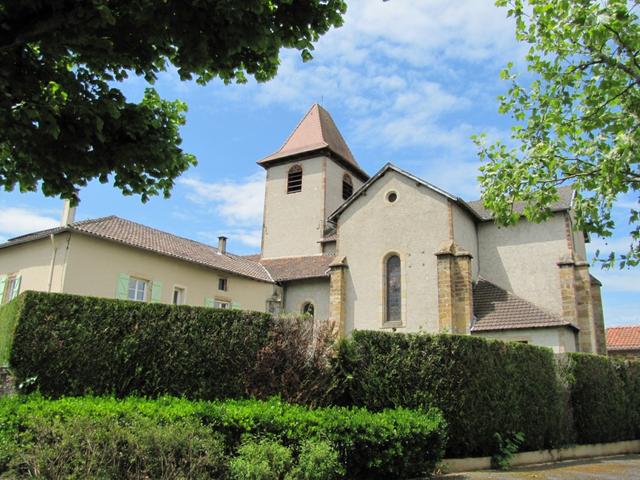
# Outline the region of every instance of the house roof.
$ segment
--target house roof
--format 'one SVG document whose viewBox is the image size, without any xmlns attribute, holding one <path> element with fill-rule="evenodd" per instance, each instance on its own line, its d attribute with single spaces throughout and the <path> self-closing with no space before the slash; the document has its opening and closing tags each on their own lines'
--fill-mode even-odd
<svg viewBox="0 0 640 480">
<path fill-rule="evenodd" d="M 261 259 L 260 263 L 267 269 L 274 280 L 283 282 L 295 280 L 318 278 L 324 278 L 329 276 L 329 267 L 335 258 L 335 256 L 321 255 L 270 259 Z"/>
<path fill-rule="evenodd" d="M 568 210 L 571 208 L 573 199 L 573 189 L 570 185 L 557 188 L 559 199 L 549 206 L 552 212 L 556 212 Z M 484 207 L 482 199 L 468 202 L 468 204 L 476 213 L 479 218 L 483 221 L 488 221 L 493 219 L 493 215 L 489 210 Z M 514 202 L 514 210 L 520 213 L 524 211 L 524 202 Z"/>
<path fill-rule="evenodd" d="M 472 332 L 555 327 L 569 327 L 579 330 L 576 326 L 569 322 L 540 308 L 532 303 L 513 294 L 484 279 L 480 278 L 473 289 L 473 302 L 475 321 L 471 329 Z"/>
<path fill-rule="evenodd" d="M 611 327 L 606 329 L 606 340 L 607 350 L 616 351 L 640 350 L 640 325 L 635 326 L 617 327 Z"/>
<path fill-rule="evenodd" d="M 393 171 L 410 179 L 415 182 L 432 190 L 442 195 L 457 204 L 468 212 L 474 217 L 480 220 L 482 219 L 464 200 L 459 197 L 455 196 L 436 186 L 388 162 L 350 197 L 327 218 L 335 223 L 340 215 L 359 197 L 365 193 L 377 180 L 381 178 L 389 171 Z"/>
<path fill-rule="evenodd" d="M 323 151 L 330 152 L 346 167 L 363 180 L 369 179 L 368 174 L 360 167 L 329 113 L 318 104 L 314 104 L 309 110 L 286 140 L 279 150 L 257 162 L 260 165 L 266 168 L 266 165 L 278 162 L 289 158 Z"/>
<path fill-rule="evenodd" d="M 265 282 L 273 282 L 272 278 L 264 267 L 255 261 L 229 253 L 221 254 L 217 248 L 120 218 L 116 216 L 110 216 L 100 218 L 75 222 L 65 227 L 59 227 L 14 238 L 1 245 L 0 249 L 35 240 L 45 238 L 52 234 L 56 234 L 68 231 L 75 232 L 115 242 L 208 267 Z"/>
</svg>

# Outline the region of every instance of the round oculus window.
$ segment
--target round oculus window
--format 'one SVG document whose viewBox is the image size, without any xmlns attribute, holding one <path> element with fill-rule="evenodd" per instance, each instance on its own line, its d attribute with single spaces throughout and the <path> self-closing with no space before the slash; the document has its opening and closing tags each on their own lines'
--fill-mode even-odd
<svg viewBox="0 0 640 480">
<path fill-rule="evenodd" d="M 389 192 L 386 197 L 388 202 L 393 203 L 397 200 L 397 193 L 395 192 Z"/>
</svg>

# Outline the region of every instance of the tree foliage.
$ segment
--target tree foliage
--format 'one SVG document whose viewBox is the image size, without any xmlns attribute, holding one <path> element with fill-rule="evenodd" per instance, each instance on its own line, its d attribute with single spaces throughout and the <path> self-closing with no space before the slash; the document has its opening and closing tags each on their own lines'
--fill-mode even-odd
<svg viewBox="0 0 640 480">
<path fill-rule="evenodd" d="M 202 85 L 217 77 L 226 82 L 245 82 L 248 74 L 263 82 L 274 77 L 278 69 L 280 48 L 297 48 L 305 60 L 310 59 L 314 41 L 331 28 L 341 24 L 346 5 L 343 0 L 91 0 L 1 0 L 0 5 L 0 186 L 11 191 L 17 184 L 21 191 L 35 191 L 40 187 L 45 195 L 77 199 L 77 188 L 96 178 L 105 184 L 113 174 L 113 183 L 125 194 L 139 194 L 144 202 L 151 195 L 162 194 L 168 196 L 176 177 L 196 162 L 195 158 L 181 150 L 179 128 L 185 121 L 186 105 L 179 101 L 165 101 L 150 87 L 140 103 L 130 103 L 116 85 L 133 73 L 153 83 L 159 73 L 172 64 L 182 80 L 194 79 Z"/>
<path fill-rule="evenodd" d="M 550 214 L 549 206 L 557 197 L 557 187 L 564 183 L 572 184 L 575 190 L 574 208 L 577 228 L 604 237 L 610 237 L 616 225 L 611 211 L 616 200 L 627 193 L 637 197 L 640 190 L 640 31 L 636 3 L 625 0 L 497 0 L 496 5 L 508 8 L 508 15 L 516 18 L 516 39 L 529 45 L 526 57 L 528 74 L 518 76 L 512 63 L 500 75 L 512 84 L 506 95 L 500 97 L 500 113 L 511 115 L 516 122 L 511 131 L 511 141 L 487 145 L 483 136 L 476 138 L 481 157 L 488 162 L 480 168 L 484 202 L 495 214 L 497 221 L 507 225 L 517 222 L 522 212 L 531 221 L 544 221 Z M 634 203 L 629 210 L 630 250 L 599 259 L 606 265 L 634 266 L 640 264 L 640 205 Z M 524 212 L 513 208 L 514 201 L 524 201 Z"/>
</svg>

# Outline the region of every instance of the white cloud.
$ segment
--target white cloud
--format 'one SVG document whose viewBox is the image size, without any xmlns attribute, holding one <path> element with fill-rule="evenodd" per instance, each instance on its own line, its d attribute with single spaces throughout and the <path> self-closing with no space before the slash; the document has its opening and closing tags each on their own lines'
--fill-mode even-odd
<svg viewBox="0 0 640 480">
<path fill-rule="evenodd" d="M 263 173 L 259 172 L 241 181 L 226 180 L 221 182 L 205 182 L 195 178 L 182 178 L 177 181 L 189 189 L 187 199 L 200 205 L 213 205 L 215 211 L 225 219 L 230 225 L 254 225 L 262 222 L 262 217 L 265 181 Z"/>
<path fill-rule="evenodd" d="M 228 238 L 228 246 L 229 250 L 234 250 L 234 242 L 238 241 L 246 246 L 259 249 L 261 246 L 261 230 L 257 229 L 232 229 L 223 232 Z M 208 231 L 201 231 L 196 233 L 200 238 L 209 243 L 216 244 L 219 234 Z"/>
<path fill-rule="evenodd" d="M 218 236 L 223 234 L 229 238 L 229 249 L 233 250 L 233 244 L 237 241 L 251 248 L 261 248 L 261 230 L 265 182 L 264 173 L 258 172 L 240 181 L 226 180 L 219 182 L 207 182 L 194 178 L 184 178 L 177 181 L 187 188 L 186 198 L 204 210 L 212 211 L 222 217 L 223 223 L 215 233 L 209 230 L 198 231 L 197 236 L 210 243 L 215 243 Z M 176 217 L 187 218 L 194 217 L 193 212 L 178 211 L 173 213 Z M 202 218 L 203 213 L 199 212 L 197 216 Z"/>
<path fill-rule="evenodd" d="M 263 85 L 255 83 L 219 91 L 224 97 L 246 102 L 248 97 L 258 106 L 279 105 L 299 111 L 306 109 L 312 101 L 321 102 L 330 110 L 332 105 L 340 105 L 348 113 L 348 122 L 340 125 L 350 142 L 395 149 L 411 147 L 458 149 L 460 145 L 471 144 L 469 135 L 483 130 L 482 125 L 475 125 L 465 119 L 488 105 L 495 112 L 499 68 L 508 61 L 520 56 L 520 47 L 514 39 L 513 21 L 506 18 L 506 10 L 495 6 L 493 0 L 463 0 L 453 3 L 446 0 L 404 0 L 388 2 L 361 0 L 350 3 L 344 26 L 325 34 L 317 44 L 313 62 L 303 63 L 297 51 L 283 51 L 278 76 Z M 450 129 L 452 123 L 459 126 Z"/>
<path fill-rule="evenodd" d="M 26 208 L 9 207 L 1 208 L 0 215 L 0 233 L 8 237 L 18 236 L 28 233 L 55 227 L 59 225 L 59 220 L 50 217 Z"/>
</svg>

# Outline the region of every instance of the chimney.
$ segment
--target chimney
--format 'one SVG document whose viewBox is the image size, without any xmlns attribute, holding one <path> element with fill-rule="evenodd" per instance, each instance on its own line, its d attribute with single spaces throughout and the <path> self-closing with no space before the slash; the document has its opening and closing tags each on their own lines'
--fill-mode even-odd
<svg viewBox="0 0 640 480">
<path fill-rule="evenodd" d="M 75 221 L 76 207 L 71 207 L 70 200 L 66 199 L 64 203 L 63 211 L 61 219 L 61 227 L 65 227 L 74 222 Z"/>
<path fill-rule="evenodd" d="M 218 239 L 218 250 L 220 254 L 224 254 L 226 253 L 226 249 L 227 237 L 223 236 L 219 236 Z"/>
</svg>

